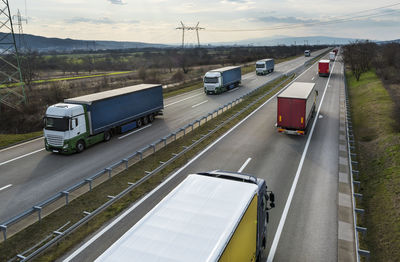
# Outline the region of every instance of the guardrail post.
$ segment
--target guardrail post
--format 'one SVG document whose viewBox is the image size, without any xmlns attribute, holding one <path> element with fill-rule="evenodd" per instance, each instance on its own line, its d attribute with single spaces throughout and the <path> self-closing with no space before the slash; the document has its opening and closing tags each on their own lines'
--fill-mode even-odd
<svg viewBox="0 0 400 262">
<path fill-rule="evenodd" d="M 85 183 L 86 181 L 89 185 L 89 191 L 93 190 L 92 189 L 92 180 L 94 179 L 89 178 L 87 179 L 85 179 Z"/>
<path fill-rule="evenodd" d="M 111 177 L 112 168 L 106 168 L 105 171 L 107 171 L 109 176 L 109 180 Z M 141 161 L 142 159 L 142 153 L 141 155 Z"/>
<path fill-rule="evenodd" d="M 369 261 L 370 253 L 370 251 L 366 250 L 359 249 L 358 252 L 359 255 L 364 257 L 368 260 L 366 261 Z"/>
<path fill-rule="evenodd" d="M 7 232 L 6 234 L 7 230 L 7 226 L 5 225 L 0 225 L 0 228 L 3 233 L 3 238 L 5 242 L 7 238 Z"/>
<path fill-rule="evenodd" d="M 122 162 L 126 163 L 125 164 L 126 169 L 128 169 L 128 161 L 130 161 L 126 158 L 121 160 L 123 161 Z"/>
<path fill-rule="evenodd" d="M 64 194 L 66 198 L 66 205 L 70 204 L 69 203 L 69 192 L 65 191 L 62 191 L 62 194 Z"/>
<path fill-rule="evenodd" d="M 353 175 L 358 179 L 359 177 L 359 171 L 357 170 L 352 170 Z"/>
<path fill-rule="evenodd" d="M 356 229 L 357 231 L 362 233 L 363 235 L 364 238 L 365 236 L 365 235 L 367 232 L 367 228 L 358 226 L 356 226 Z"/>
<path fill-rule="evenodd" d="M 40 223 L 41 219 L 41 213 L 42 207 L 38 206 L 35 206 L 32 208 L 38 211 L 38 220 Z"/>
<path fill-rule="evenodd" d="M 153 147 L 153 153 L 155 153 L 156 149 L 155 144 L 156 143 L 152 144 L 149 146 Z"/>
<path fill-rule="evenodd" d="M 353 181 L 353 183 L 356 187 L 357 185 L 358 192 L 360 189 L 360 181 Z"/>
</svg>

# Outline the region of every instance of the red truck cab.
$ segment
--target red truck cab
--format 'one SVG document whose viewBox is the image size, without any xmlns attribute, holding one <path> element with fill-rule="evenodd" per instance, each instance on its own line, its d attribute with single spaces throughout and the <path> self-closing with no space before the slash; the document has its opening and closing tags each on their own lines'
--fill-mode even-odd
<svg viewBox="0 0 400 262">
<path fill-rule="evenodd" d="M 320 60 L 318 66 L 318 70 L 319 76 L 329 76 L 330 72 L 330 61 L 328 60 Z"/>
<path fill-rule="evenodd" d="M 333 48 L 333 52 L 335 53 L 336 56 L 338 52 L 338 49 L 336 48 L 334 50 Z"/>
</svg>

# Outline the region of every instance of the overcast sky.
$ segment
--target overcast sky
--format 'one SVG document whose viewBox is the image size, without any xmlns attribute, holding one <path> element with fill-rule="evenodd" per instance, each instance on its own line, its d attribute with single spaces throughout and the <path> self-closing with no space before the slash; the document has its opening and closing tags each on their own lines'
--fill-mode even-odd
<svg viewBox="0 0 400 262">
<path fill-rule="evenodd" d="M 400 9 L 400 4 L 385 8 L 372 11 L 359 13 L 359 11 L 395 4 L 400 2 L 384 0 L 377 1 L 367 0 L 334 0 L 303 1 L 297 0 L 212 0 L 190 1 L 168 0 L 29 0 L 14 0 L 9 2 L 12 14 L 16 14 L 18 8 L 22 15 L 28 17 L 28 23 L 23 25 L 24 33 L 49 37 L 68 38 L 88 40 L 104 40 L 133 41 L 157 43 L 180 43 L 182 32 L 174 28 L 180 26 L 180 20 L 187 26 L 195 26 L 198 21 L 205 30 L 200 31 L 201 43 L 235 41 L 256 38 L 278 36 L 327 36 L 360 38 L 378 40 L 388 40 L 400 38 L 400 12 L 393 12 Z M 301 23 L 320 22 L 363 15 L 375 17 L 366 17 L 361 20 L 334 24 L 302 27 L 295 26 Z M 186 35 L 187 41 L 194 43 L 196 39 L 195 32 L 189 31 Z M 232 30 L 269 29 L 262 31 L 222 32 L 217 30 Z M 282 25 L 287 27 L 283 29 L 271 29 Z"/>
</svg>

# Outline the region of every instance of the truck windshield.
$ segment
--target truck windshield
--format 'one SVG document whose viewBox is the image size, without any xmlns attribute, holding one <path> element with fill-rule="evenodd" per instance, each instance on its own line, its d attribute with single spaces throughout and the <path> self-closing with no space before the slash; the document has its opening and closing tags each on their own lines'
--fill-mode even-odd
<svg viewBox="0 0 400 262">
<path fill-rule="evenodd" d="M 256 64 L 256 68 L 264 68 L 265 66 L 265 64 Z"/>
<path fill-rule="evenodd" d="M 205 77 L 204 79 L 204 83 L 218 83 L 218 78 L 216 77 Z"/>
<path fill-rule="evenodd" d="M 45 129 L 49 130 L 60 131 L 65 131 L 69 130 L 69 119 L 67 118 L 60 118 L 46 117 L 44 118 L 45 122 Z"/>
</svg>

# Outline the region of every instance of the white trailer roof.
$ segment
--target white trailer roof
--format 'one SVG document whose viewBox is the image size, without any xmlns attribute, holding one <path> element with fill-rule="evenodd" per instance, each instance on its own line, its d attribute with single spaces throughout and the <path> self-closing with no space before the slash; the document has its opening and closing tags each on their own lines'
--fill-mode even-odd
<svg viewBox="0 0 400 262">
<path fill-rule="evenodd" d="M 314 88 L 315 84 L 315 83 L 298 82 L 294 82 L 286 89 L 280 94 L 279 93 L 278 98 L 290 98 L 307 99 L 310 94 Z"/>
<path fill-rule="evenodd" d="M 267 58 L 269 59 L 265 59 L 259 60 L 255 63 L 259 63 L 260 62 L 261 63 L 273 60 L 272 58 Z"/>
<path fill-rule="evenodd" d="M 138 91 L 155 87 L 160 86 L 160 84 L 140 84 L 138 85 L 131 86 L 110 90 L 106 91 L 92 94 L 66 99 L 63 101 L 66 103 L 70 103 L 87 104 L 89 105 L 93 103 L 92 102 L 109 98 L 126 94 L 131 93 Z"/>
<path fill-rule="evenodd" d="M 319 63 L 330 63 L 330 60 L 320 60 Z"/>
<path fill-rule="evenodd" d="M 242 66 L 228 66 L 226 67 L 220 68 L 211 70 L 211 72 L 216 71 L 214 72 L 218 72 L 227 71 L 235 68 L 239 68 Z"/>
<path fill-rule="evenodd" d="M 190 175 L 170 193 L 155 207 L 99 257 L 96 261 L 138 261 L 143 262 L 150 261 L 154 262 L 177 261 L 216 261 L 220 256 L 240 220 L 257 191 L 257 185 L 248 183 L 200 175 Z"/>
</svg>

